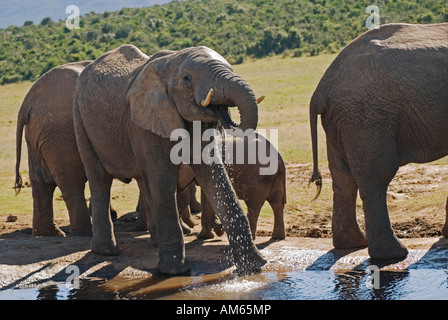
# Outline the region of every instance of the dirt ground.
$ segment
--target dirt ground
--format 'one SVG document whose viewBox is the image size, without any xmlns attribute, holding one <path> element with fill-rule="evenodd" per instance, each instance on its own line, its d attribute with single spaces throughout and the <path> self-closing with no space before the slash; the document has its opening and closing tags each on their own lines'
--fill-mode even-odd
<svg viewBox="0 0 448 320">
<path fill-rule="evenodd" d="M 389 186 L 387 196 L 389 212 L 392 227 L 399 238 L 417 238 L 441 236 L 441 231 L 446 219 L 445 206 L 448 193 L 448 166 L 431 164 L 413 164 L 401 167 Z M 288 236 L 294 236 L 320 238 L 331 238 L 331 221 L 332 207 L 331 178 L 329 170 L 321 167 L 321 173 L 323 177 L 323 188 L 327 188 L 329 195 L 320 200 L 327 203 L 324 205 L 320 204 L 316 211 L 316 206 L 310 206 L 311 201 L 305 201 L 295 214 L 287 205 L 285 217 Z M 314 186 L 307 185 L 312 172 L 312 164 L 288 164 L 287 168 L 288 186 L 299 185 L 304 189 L 314 190 Z M 364 220 L 361 200 L 358 193 L 357 210 L 357 217 L 360 227 L 364 230 Z M 269 235 L 269 219 L 263 219 L 258 232 L 262 235 Z"/>
<path fill-rule="evenodd" d="M 445 200 L 448 193 L 448 165 L 413 164 L 401 168 L 391 183 L 387 195 L 391 223 L 394 230 L 399 238 L 415 238 L 440 236 L 442 228 L 445 222 Z M 297 204 L 289 205 L 289 199 L 285 209 L 285 221 L 287 236 L 296 237 L 331 238 L 331 198 L 326 200 L 325 195 L 320 195 L 320 202 L 327 202 L 325 206 L 321 205 L 318 211 L 310 200 L 304 200 L 301 207 L 297 209 Z M 0 211 L 0 238 L 26 237 L 31 234 L 32 215 L 24 215 L 19 218 Z M 288 186 L 299 186 L 309 194 L 313 195 L 315 186 L 307 186 L 312 171 L 311 164 L 295 164 L 287 164 L 287 172 Z M 271 236 L 273 218 L 260 216 L 256 235 L 263 236 Z M 331 190 L 331 179 L 330 172 L 325 168 L 321 168 L 324 188 Z M 360 226 L 364 229 L 364 222 L 362 210 L 362 205 L 358 195 L 357 215 Z M 68 231 L 68 214 L 56 219 L 57 225 Z M 435 199 L 432 195 L 436 192 L 442 193 L 443 199 Z M 118 217 L 129 214 L 121 212 Z M 124 217 L 124 221 L 131 219 Z M 420 203 L 422 198 L 424 203 Z"/>
<path fill-rule="evenodd" d="M 63 279 L 67 277 L 62 268 L 72 263 L 84 266 L 83 274 L 107 275 L 130 274 L 145 272 L 155 272 L 157 259 L 157 249 L 151 246 L 148 232 L 132 231 L 136 220 L 136 213 L 120 213 L 115 225 L 115 231 L 121 252 L 119 256 L 106 259 L 100 256 L 90 253 L 89 248 L 90 239 L 85 237 L 51 238 L 47 237 L 31 238 L 31 215 L 15 217 L 3 212 L 0 216 L 0 264 L 2 269 L 0 277 L 0 289 L 9 288 L 19 285 L 34 283 L 39 279 L 46 279 L 50 276 L 60 274 Z M 389 187 L 388 198 L 392 226 L 399 238 L 440 238 L 443 225 L 445 221 L 445 201 L 448 188 L 448 166 L 424 164 L 402 167 Z M 292 201 L 286 206 L 285 221 L 288 238 L 282 243 L 268 240 L 272 230 L 273 217 L 260 217 L 257 233 L 257 243 L 263 246 L 301 245 L 305 238 L 321 238 L 326 249 L 331 248 L 331 201 L 327 201 L 331 194 L 331 179 L 328 171 L 322 170 L 327 195 L 323 192 L 320 206 L 321 210 L 316 210 L 311 201 L 305 199 L 301 208 L 299 203 Z M 200 215 L 194 216 L 196 224 L 191 234 L 185 236 L 187 256 L 198 265 L 213 261 L 214 265 L 207 266 L 206 270 L 220 272 L 231 266 L 228 259 L 229 251 L 226 236 L 204 241 L 195 238 L 200 229 Z M 313 194 L 314 186 L 307 186 L 311 171 L 311 164 L 288 164 L 288 186 L 305 189 L 307 194 Z M 63 217 L 58 217 L 56 222 L 64 231 L 68 231 L 68 214 Z M 362 204 L 358 200 L 358 221 L 363 228 Z M 433 198 L 434 192 L 439 198 Z"/>
</svg>

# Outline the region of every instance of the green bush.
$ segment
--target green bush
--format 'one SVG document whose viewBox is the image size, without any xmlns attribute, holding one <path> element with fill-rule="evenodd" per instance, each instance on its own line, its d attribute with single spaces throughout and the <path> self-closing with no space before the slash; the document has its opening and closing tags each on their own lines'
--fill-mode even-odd
<svg viewBox="0 0 448 320">
<path fill-rule="evenodd" d="M 275 1 L 257 0 L 185 0 L 144 8 L 128 8 L 115 12 L 89 13 L 81 17 L 80 29 L 67 29 L 64 21 L 54 22 L 47 16 L 36 26 L 29 20 L 21 26 L 11 26 L 5 29 L 0 29 L 0 78 L 2 84 L 26 80 L 35 80 L 46 71 L 59 64 L 86 59 L 93 59 L 105 52 L 125 43 L 132 43 L 150 55 L 161 49 L 169 49 L 176 50 L 191 46 L 205 45 L 217 51 L 232 63 L 242 63 L 246 57 L 259 58 L 276 54 L 287 56 L 315 55 L 327 52 L 335 53 L 365 30 L 365 21 L 368 16 L 364 9 L 377 1 L 367 0 L 279 0 Z M 448 21 L 448 0 L 435 1 L 431 0 L 396 0 L 392 1 L 379 1 L 381 22 L 434 23 Z"/>
<path fill-rule="evenodd" d="M 51 25 L 53 21 L 52 20 L 50 17 L 46 17 L 42 19 L 40 23 L 41 26 L 44 26 Z"/>
<path fill-rule="evenodd" d="M 15 74 L 13 75 L 6 75 L 2 77 L 1 82 L 2 85 L 12 83 L 18 82 L 24 79 L 19 74 Z"/>
</svg>

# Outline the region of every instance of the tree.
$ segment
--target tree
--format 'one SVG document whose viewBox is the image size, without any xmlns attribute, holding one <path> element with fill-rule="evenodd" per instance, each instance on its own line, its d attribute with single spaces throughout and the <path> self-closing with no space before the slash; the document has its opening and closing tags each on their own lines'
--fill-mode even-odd
<svg viewBox="0 0 448 320">
<path fill-rule="evenodd" d="M 285 49 L 285 43 L 287 43 L 288 34 L 282 29 L 278 27 L 268 27 L 263 30 L 263 34 L 261 38 L 257 42 L 250 50 L 252 54 L 259 58 L 270 54 L 271 53 L 275 53 L 277 54 L 283 52 Z"/>
<path fill-rule="evenodd" d="M 42 19 L 40 23 L 40 25 L 45 26 L 54 24 L 53 23 L 53 22 L 51 18 L 50 17 L 46 17 Z"/>
</svg>

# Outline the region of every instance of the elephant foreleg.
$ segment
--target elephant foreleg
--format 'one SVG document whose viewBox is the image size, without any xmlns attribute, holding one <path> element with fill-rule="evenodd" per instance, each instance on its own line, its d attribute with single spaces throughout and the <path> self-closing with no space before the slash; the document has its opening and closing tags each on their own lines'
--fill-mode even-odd
<svg viewBox="0 0 448 320">
<path fill-rule="evenodd" d="M 165 169 L 170 169 L 161 167 L 150 171 L 151 181 L 149 184 L 149 188 L 151 200 L 151 213 L 154 219 L 158 245 L 159 249 L 159 257 L 158 268 L 162 273 L 171 275 L 178 274 L 184 274 L 190 272 L 190 265 L 188 261 L 185 257 L 185 253 L 183 237 L 183 233 L 180 224 L 180 220 L 177 209 L 176 200 L 176 173 L 174 168 L 171 175 L 166 175 Z"/>
<path fill-rule="evenodd" d="M 145 143 L 138 144 L 143 147 L 137 150 L 136 158 L 139 159 L 138 166 L 141 176 L 138 181 L 142 198 L 149 214 L 147 215 L 151 236 L 156 235 L 159 255 L 158 267 L 161 272 L 170 275 L 190 273 L 190 264 L 188 260 L 185 256 L 185 250 L 183 236 L 177 207 L 176 196 L 178 178 L 177 167 L 170 161 L 170 152 L 172 144 L 167 144 L 164 139 L 152 134 L 148 136 L 145 131 L 138 132 L 143 135 L 137 135 L 136 142 L 140 139 Z"/>
</svg>

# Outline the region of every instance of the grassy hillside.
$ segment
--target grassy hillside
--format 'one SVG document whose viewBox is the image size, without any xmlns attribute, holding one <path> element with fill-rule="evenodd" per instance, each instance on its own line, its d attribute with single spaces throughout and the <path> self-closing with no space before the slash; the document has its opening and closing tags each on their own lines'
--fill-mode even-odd
<svg viewBox="0 0 448 320">
<path fill-rule="evenodd" d="M 396 0 L 392 1 L 380 0 L 279 0 L 275 1 L 259 0 L 186 0 L 145 8 L 122 9 L 116 12 L 90 13 L 81 16 L 80 29 L 69 30 L 65 26 L 65 21 L 55 22 L 48 18 L 42 19 L 41 23 L 25 22 L 22 27 L 12 26 L 0 30 L 0 84 L 12 83 L 24 80 L 35 80 L 52 67 L 68 62 L 96 58 L 101 54 L 124 43 L 131 43 L 136 45 L 146 53 L 151 54 L 161 49 L 179 49 L 190 46 L 205 45 L 214 49 L 223 55 L 232 63 L 240 63 L 249 57 L 262 58 L 270 55 L 281 54 L 289 56 L 316 55 L 320 53 L 336 53 L 353 38 L 366 30 L 365 21 L 368 16 L 365 12 L 367 5 L 376 4 L 380 9 L 381 23 L 397 22 L 418 23 L 432 23 L 448 21 L 448 0 L 437 1 L 431 0 Z"/>
</svg>

